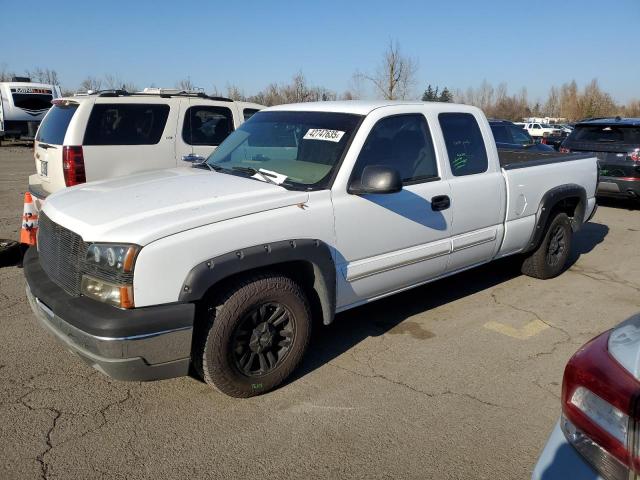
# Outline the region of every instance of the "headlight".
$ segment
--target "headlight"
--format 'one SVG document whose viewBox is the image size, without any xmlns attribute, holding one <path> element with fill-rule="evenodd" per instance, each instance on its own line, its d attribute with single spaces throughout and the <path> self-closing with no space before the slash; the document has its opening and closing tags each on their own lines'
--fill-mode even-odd
<svg viewBox="0 0 640 480">
<path fill-rule="evenodd" d="M 135 260 L 140 247 L 127 244 L 108 244 L 94 243 L 88 245 L 82 269 L 83 273 L 81 285 L 81 292 L 88 297 L 122 308 L 134 308 L 133 293 L 133 272 Z"/>
<path fill-rule="evenodd" d="M 96 267 L 107 272 L 120 273 L 129 273 L 133 271 L 134 259 L 140 247 L 134 245 L 104 244 L 95 243 L 89 245 L 86 256 L 86 263 L 87 267 Z"/>
<path fill-rule="evenodd" d="M 132 285 L 117 285 L 83 274 L 81 286 L 82 293 L 86 296 L 121 308 L 134 308 L 133 297 L 133 292 Z"/>
</svg>

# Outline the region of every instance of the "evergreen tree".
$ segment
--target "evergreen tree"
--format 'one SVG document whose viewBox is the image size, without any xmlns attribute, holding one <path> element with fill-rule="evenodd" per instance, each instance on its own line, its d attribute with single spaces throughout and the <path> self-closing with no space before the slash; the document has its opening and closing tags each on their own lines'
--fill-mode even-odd
<svg viewBox="0 0 640 480">
<path fill-rule="evenodd" d="M 422 101 L 435 101 L 436 99 L 436 95 L 431 85 L 429 84 L 422 97 Z"/>
<path fill-rule="evenodd" d="M 438 99 L 439 102 L 451 102 L 452 100 L 452 95 L 450 91 L 449 91 L 447 87 L 445 87 L 442 91 Z"/>
</svg>

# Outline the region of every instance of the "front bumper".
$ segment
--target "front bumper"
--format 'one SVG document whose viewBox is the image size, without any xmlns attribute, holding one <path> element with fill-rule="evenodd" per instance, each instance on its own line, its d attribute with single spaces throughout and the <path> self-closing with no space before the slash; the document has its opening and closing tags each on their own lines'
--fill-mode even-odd
<svg viewBox="0 0 640 480">
<path fill-rule="evenodd" d="M 619 198 L 631 198 L 640 199 L 640 177 L 636 178 L 632 177 L 626 177 L 622 178 L 618 177 L 607 177 L 603 176 L 600 179 L 597 190 L 597 194 L 600 196 L 607 196 Z"/>
<path fill-rule="evenodd" d="M 121 310 L 84 297 L 73 297 L 52 282 L 40 266 L 36 250 L 32 247 L 25 256 L 23 264 L 27 284 L 26 291 L 31 308 L 41 324 L 70 350 L 96 369 L 118 380 L 153 380 L 187 375 L 189 368 L 195 304 L 175 304 L 126 310 Z"/>
<path fill-rule="evenodd" d="M 558 421 L 546 444 L 532 473 L 532 480 L 556 480 L 577 479 L 604 480 L 566 439 Z"/>
</svg>

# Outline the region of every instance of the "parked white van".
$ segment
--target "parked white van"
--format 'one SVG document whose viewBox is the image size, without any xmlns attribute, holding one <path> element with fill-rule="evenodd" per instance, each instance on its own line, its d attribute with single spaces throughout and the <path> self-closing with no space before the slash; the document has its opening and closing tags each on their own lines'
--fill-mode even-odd
<svg viewBox="0 0 640 480">
<path fill-rule="evenodd" d="M 205 160 L 221 142 L 247 119 L 264 107 L 254 103 L 236 102 L 228 98 L 207 96 L 203 93 L 161 89 L 146 89 L 142 92 L 132 93 L 117 90 L 101 91 L 53 100 L 53 106 L 42 122 L 35 137 L 34 154 L 37 173 L 29 177 L 29 190 L 36 198 L 37 207 L 46 196 L 63 188 L 90 181 L 122 176 L 144 171 L 188 165 Z"/>
<path fill-rule="evenodd" d="M 15 76 L 11 82 L 0 82 L 0 141 L 4 138 L 33 138 L 41 121 L 50 108 L 52 100 L 61 97 L 60 86 L 31 82 L 29 78 Z"/>
</svg>

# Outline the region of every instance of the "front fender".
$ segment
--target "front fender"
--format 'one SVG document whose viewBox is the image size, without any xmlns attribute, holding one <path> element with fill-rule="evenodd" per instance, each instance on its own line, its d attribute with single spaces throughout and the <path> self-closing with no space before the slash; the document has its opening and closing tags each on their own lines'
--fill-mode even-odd
<svg viewBox="0 0 640 480">
<path fill-rule="evenodd" d="M 197 265 L 190 271 L 184 281 L 179 297 L 179 302 L 194 302 L 202 299 L 210 288 L 221 281 L 234 275 L 258 269 L 296 261 L 303 261 L 312 265 L 314 274 L 313 287 L 318 296 L 322 310 L 323 323 L 328 324 L 332 322 L 336 307 L 336 270 L 330 247 L 325 243 L 316 239 L 289 239 L 240 249 L 212 258 Z"/>
</svg>

